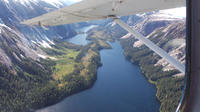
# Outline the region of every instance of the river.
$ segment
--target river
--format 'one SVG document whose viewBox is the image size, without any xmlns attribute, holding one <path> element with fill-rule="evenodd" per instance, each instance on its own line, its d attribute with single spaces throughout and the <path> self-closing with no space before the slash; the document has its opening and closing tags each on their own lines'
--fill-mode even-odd
<svg viewBox="0 0 200 112">
<path fill-rule="evenodd" d="M 101 61 L 103 66 L 98 69 L 97 80 L 92 88 L 86 90 L 68 97 L 59 103 L 52 106 L 47 107 L 37 111 L 38 112 L 158 112 L 160 104 L 156 97 L 156 88 L 146 80 L 139 67 L 130 63 L 130 62 L 126 60 L 123 54 L 123 49 L 117 41 L 109 44 L 112 46 L 112 49 L 106 50 L 100 50 Z M 88 43 L 87 40 L 83 40 L 80 44 L 84 44 Z M 79 39 L 85 39 L 87 36 L 83 38 L 79 37 Z M 76 39 L 72 43 L 77 43 Z M 80 40 L 77 41 L 80 42 Z"/>
</svg>

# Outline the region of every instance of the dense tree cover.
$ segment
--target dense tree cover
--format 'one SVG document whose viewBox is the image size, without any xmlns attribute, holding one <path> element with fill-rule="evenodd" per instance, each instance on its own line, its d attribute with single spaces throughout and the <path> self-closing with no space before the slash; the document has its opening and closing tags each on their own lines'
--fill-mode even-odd
<svg viewBox="0 0 200 112">
<path fill-rule="evenodd" d="M 162 71 L 162 66 L 157 66 L 155 67 L 154 65 L 158 60 L 160 57 L 154 53 L 145 46 L 142 46 L 138 48 L 133 48 L 133 44 L 135 40 L 135 39 L 131 38 L 129 39 L 125 39 L 121 40 L 120 38 L 126 34 L 127 34 L 127 32 L 116 25 L 113 27 L 114 26 L 107 28 L 107 26 L 99 27 L 90 31 L 89 34 L 88 39 L 92 40 L 96 40 L 101 39 L 106 41 L 110 41 L 119 40 L 121 44 L 124 49 L 124 54 L 128 60 L 135 64 L 139 65 L 141 68 L 143 73 L 149 82 L 150 82 L 156 86 L 157 90 L 157 97 L 160 102 L 161 102 L 160 111 L 163 112 L 171 112 L 175 111 L 182 93 L 183 85 L 184 82 L 183 77 L 173 77 L 174 73 L 175 74 L 179 72 L 175 70 L 166 72 Z M 156 43 L 165 50 L 167 51 L 170 49 L 168 45 L 167 47 L 166 41 L 167 42 L 173 38 L 174 36 L 169 34 L 165 39 L 153 38 L 152 37 L 152 41 Z M 160 37 L 164 35 L 161 30 L 151 36 L 154 37 Z"/>
<path fill-rule="evenodd" d="M 132 63 L 137 64 L 141 67 L 142 71 L 145 76 L 151 83 L 155 84 L 157 89 L 157 93 L 156 95 L 158 99 L 161 103 L 160 110 L 160 112 L 175 112 L 176 109 L 180 98 L 181 98 L 184 81 L 184 79 L 182 78 L 176 78 L 171 76 L 179 72 L 176 70 L 168 71 L 166 72 L 162 71 L 162 67 L 160 66 L 154 66 L 155 62 L 160 58 L 156 55 L 146 47 L 144 46 L 142 46 L 138 48 L 133 48 L 132 46 L 134 41 L 132 37 L 131 39 L 127 39 L 119 41 L 124 49 L 124 54 L 128 60 L 130 60 Z"/>
<path fill-rule="evenodd" d="M 0 78 L 1 82 L 0 87 L 0 110 L 3 112 L 16 112 L 27 111 L 28 107 L 32 107 L 32 106 L 36 101 L 40 101 L 39 99 L 35 99 L 31 96 L 38 93 L 36 92 L 38 91 L 33 91 L 33 89 L 39 87 L 43 87 L 43 85 L 46 85 L 51 78 L 50 79 L 50 75 L 51 73 L 53 68 L 46 67 L 44 63 L 44 65 L 43 67 L 39 67 L 45 62 L 37 63 L 33 63 L 32 60 L 28 59 L 30 60 L 23 61 L 20 63 L 24 63 L 24 66 L 20 65 L 22 66 L 15 70 L 17 70 L 17 74 L 14 74 L 13 71 L 12 71 L 3 65 L 0 65 L 0 69 L 1 73 Z M 51 66 L 51 64 L 55 64 L 54 63 L 46 61 L 45 63 Z M 24 68 L 24 71 L 22 71 L 23 68 L 21 67 L 25 67 Z M 28 72 L 28 73 L 26 72 L 27 70 Z"/>
<path fill-rule="evenodd" d="M 117 39 L 118 39 L 127 34 L 127 31 L 126 31 L 122 28 L 117 25 L 111 25 L 113 26 L 108 25 L 104 25 L 106 24 L 102 25 L 98 27 L 94 28 L 88 32 L 88 36 L 87 39 L 90 40 L 96 40 L 101 39 L 107 41 L 114 42 L 116 38 Z"/>
<path fill-rule="evenodd" d="M 102 40 L 93 40 L 93 42 L 92 42 L 87 45 L 81 48 L 83 49 L 81 51 L 76 58 L 76 61 L 80 60 L 83 56 L 87 55 L 88 50 L 91 49 L 96 52 L 100 51 L 98 50 L 107 49 L 111 49 L 112 47 L 107 43 Z"/>
<path fill-rule="evenodd" d="M 57 79 L 53 77 L 56 71 L 57 61 L 48 59 L 40 59 L 40 61 L 36 61 L 28 58 L 25 58 L 20 60 L 16 60 L 12 54 L 13 50 L 7 48 L 7 51 L 13 59 L 11 60 L 14 62 L 13 66 L 15 66 L 11 69 L 0 63 L 0 108 L 1 112 L 28 112 L 45 106 L 54 104 L 61 100 L 67 96 L 88 88 L 92 86 L 95 81 L 97 77 L 97 68 L 101 65 L 100 60 L 99 52 L 98 50 L 103 47 L 98 44 L 99 43 L 94 42 L 86 46 L 80 46 L 74 45 L 70 43 L 61 41 L 59 40 L 55 40 L 56 45 L 52 49 L 48 49 L 42 48 L 48 55 L 53 56 L 64 57 L 66 54 L 65 50 L 70 51 L 75 51 L 80 52 L 76 58 L 72 57 L 65 57 L 72 61 L 78 61 L 74 65 L 72 73 L 62 75 L 62 78 Z M 82 60 L 88 63 L 87 64 L 83 64 Z M 85 58 L 87 55 L 91 55 L 89 58 Z M 83 54 L 88 54 L 86 55 L 81 55 Z"/>
<path fill-rule="evenodd" d="M 143 73 L 149 82 L 150 82 L 156 86 L 157 90 L 157 97 L 160 102 L 161 102 L 160 111 L 163 112 L 175 112 L 177 106 L 180 98 L 182 94 L 183 84 L 184 82 L 183 77 L 173 77 L 174 73 L 175 74 L 179 72 L 175 70 L 166 72 L 162 71 L 162 66 L 157 66 L 155 67 L 154 65 L 158 60 L 160 57 L 154 53 L 145 46 L 142 46 L 138 48 L 133 48 L 133 44 L 135 40 L 135 39 L 131 38 L 129 39 L 125 39 L 121 40 L 120 38 L 126 34 L 128 33 L 123 29 L 122 28 L 115 25 L 111 27 L 104 25 L 102 25 L 103 27 L 100 26 L 89 31 L 88 39 L 92 40 L 96 40 L 100 39 L 105 41 L 109 41 L 120 40 L 121 45 L 124 49 L 124 54 L 128 60 L 135 64 L 139 65 L 141 68 Z M 152 36 L 151 40 L 156 43 L 165 50 L 167 51 L 171 48 L 166 43 L 174 38 L 174 35 L 169 33 L 165 39 L 155 38 L 157 37 L 161 37 L 166 34 L 161 31 L 163 30 L 160 30 Z"/>
</svg>

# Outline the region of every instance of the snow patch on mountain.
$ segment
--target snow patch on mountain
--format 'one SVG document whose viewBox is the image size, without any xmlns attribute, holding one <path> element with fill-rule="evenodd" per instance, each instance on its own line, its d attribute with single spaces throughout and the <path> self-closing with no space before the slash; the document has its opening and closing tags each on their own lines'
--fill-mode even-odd
<svg viewBox="0 0 200 112">
<path fill-rule="evenodd" d="M 170 18 L 185 18 L 186 16 L 186 7 L 181 7 L 177 8 L 169 9 L 165 10 L 161 10 L 159 11 L 160 15 L 157 15 L 161 17 L 164 16 Z"/>
<path fill-rule="evenodd" d="M 61 2 L 65 0 L 41 0 L 48 3 L 54 6 L 62 6 L 64 4 Z"/>
<path fill-rule="evenodd" d="M 9 0 L 4 0 L 4 2 L 8 4 L 9 2 Z"/>
<path fill-rule="evenodd" d="M 11 31 L 12 31 L 12 29 L 6 25 L 4 24 L 0 24 L 0 27 L 4 27 Z"/>
<path fill-rule="evenodd" d="M 46 40 L 49 44 L 54 45 L 56 44 L 46 36 L 45 37 Z"/>
<path fill-rule="evenodd" d="M 19 3 L 25 6 L 30 6 L 32 2 L 33 3 L 36 3 L 37 5 L 38 1 L 39 0 L 14 0 L 14 2 Z"/>
<path fill-rule="evenodd" d="M 0 17 L 0 24 L 4 24 L 4 23 Z"/>
<path fill-rule="evenodd" d="M 67 0 L 67 3 L 70 5 L 81 1 L 83 0 Z"/>
<path fill-rule="evenodd" d="M 172 21 L 176 19 L 185 19 L 186 17 L 186 7 L 178 7 L 180 8 L 175 8 L 164 10 L 150 12 L 148 13 L 136 14 L 136 16 L 144 18 L 152 17 L 156 20 L 165 20 Z"/>
<path fill-rule="evenodd" d="M 33 9 L 32 5 L 34 4 L 37 5 L 43 2 L 44 2 L 53 6 L 57 8 L 59 8 L 67 4 L 68 3 L 64 0 L 3 0 L 5 4 L 6 3 L 8 5 L 11 3 L 19 4 L 23 6 L 27 7 L 31 9 Z"/>
<path fill-rule="evenodd" d="M 47 57 L 47 56 L 40 54 L 38 54 L 38 56 L 44 59 L 48 58 Z"/>
<path fill-rule="evenodd" d="M 41 40 L 43 41 L 39 42 L 38 43 L 45 48 L 52 48 L 49 43 L 45 42 L 47 41 Z"/>
</svg>

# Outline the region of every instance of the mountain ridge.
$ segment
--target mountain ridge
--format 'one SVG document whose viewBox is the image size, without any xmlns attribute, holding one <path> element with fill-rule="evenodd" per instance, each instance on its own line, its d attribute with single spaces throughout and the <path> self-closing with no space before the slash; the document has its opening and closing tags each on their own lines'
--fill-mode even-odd
<svg viewBox="0 0 200 112">
<path fill-rule="evenodd" d="M 47 31 L 41 28 L 36 26 L 30 27 L 23 25 L 20 24 L 20 22 L 26 19 L 40 15 L 56 9 L 67 5 L 62 1 L 57 1 L 40 0 L 42 1 L 34 0 L 1 0 L 0 3 L 0 9 L 2 10 L 0 13 L 0 23 L 1 39 L 0 43 L 7 46 L 11 44 L 11 39 L 14 41 L 12 44 L 15 45 L 16 50 L 19 51 L 23 51 L 24 55 L 25 53 L 24 58 L 31 58 L 35 60 L 37 60 L 40 58 L 45 58 L 41 56 L 46 54 L 40 49 L 41 45 L 43 47 L 49 47 L 54 44 L 52 40 L 56 38 L 59 38 L 64 39 L 72 37 L 76 35 L 76 31 L 72 28 L 72 25 L 66 25 L 53 27 L 51 28 Z M 12 61 L 9 56 L 5 53 L 6 50 L 4 45 L 4 49 L 1 48 L 0 58 L 0 62 L 4 63 L 5 64 L 10 68 L 12 65 Z M 16 38 L 12 38 L 11 33 L 16 36 Z M 15 56 L 17 60 L 21 56 Z"/>
</svg>

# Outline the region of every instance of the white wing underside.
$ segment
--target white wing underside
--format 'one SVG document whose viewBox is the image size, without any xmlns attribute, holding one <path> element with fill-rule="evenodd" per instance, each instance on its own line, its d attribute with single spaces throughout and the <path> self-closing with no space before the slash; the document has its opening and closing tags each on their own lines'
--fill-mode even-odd
<svg viewBox="0 0 200 112">
<path fill-rule="evenodd" d="M 53 26 L 67 24 L 81 22 L 89 21 L 94 20 L 105 19 L 109 17 L 114 15 L 117 16 L 125 16 L 130 15 L 147 12 L 159 10 L 172 8 L 185 6 L 185 0 L 84 0 L 80 2 L 57 10 L 40 16 L 26 21 L 22 22 L 22 24 L 31 25 L 49 26 Z"/>
</svg>

